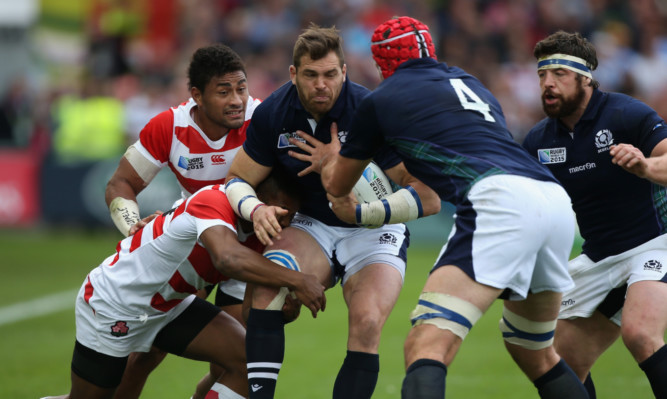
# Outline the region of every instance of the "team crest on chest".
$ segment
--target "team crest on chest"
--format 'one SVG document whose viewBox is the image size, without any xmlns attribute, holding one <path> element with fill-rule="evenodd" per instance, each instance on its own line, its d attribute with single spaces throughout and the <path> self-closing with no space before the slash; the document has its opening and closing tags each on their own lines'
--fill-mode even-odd
<svg viewBox="0 0 667 399">
<path fill-rule="evenodd" d="M 595 145 L 598 149 L 598 153 L 608 151 L 611 145 L 615 144 L 614 143 L 613 135 L 609 129 L 602 129 L 596 133 L 595 140 Z"/>
<path fill-rule="evenodd" d="M 561 148 L 538 149 L 538 156 L 539 162 L 543 164 L 547 164 L 564 163 L 566 160 L 566 147 L 559 147 Z"/>
<path fill-rule="evenodd" d="M 348 133 L 347 131 L 339 131 L 338 134 L 338 138 L 342 145 L 343 144 L 346 142 L 346 141 Z"/>
<path fill-rule="evenodd" d="M 291 144 L 289 141 L 290 137 L 303 143 L 306 143 L 305 139 L 302 138 L 295 133 L 297 132 L 292 132 L 290 133 L 284 133 L 280 134 L 278 139 L 277 148 L 281 148 L 296 147 L 296 145 Z"/>
</svg>

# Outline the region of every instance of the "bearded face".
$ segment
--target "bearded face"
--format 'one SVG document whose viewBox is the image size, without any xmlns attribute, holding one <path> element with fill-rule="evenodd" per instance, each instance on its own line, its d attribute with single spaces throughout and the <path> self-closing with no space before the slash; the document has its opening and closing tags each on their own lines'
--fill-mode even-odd
<svg viewBox="0 0 667 399">
<path fill-rule="evenodd" d="M 549 87 L 545 87 L 541 96 L 543 109 L 546 115 L 553 118 L 563 118 L 571 115 L 581 108 L 585 97 L 585 92 L 582 83 L 582 76 L 576 73 L 574 79 L 576 83 L 569 88 L 572 90 L 562 90 L 558 92 Z"/>
</svg>

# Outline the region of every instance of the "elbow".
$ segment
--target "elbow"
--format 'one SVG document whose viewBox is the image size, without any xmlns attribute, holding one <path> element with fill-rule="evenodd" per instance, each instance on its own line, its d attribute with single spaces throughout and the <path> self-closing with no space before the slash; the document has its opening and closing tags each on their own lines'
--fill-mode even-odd
<svg viewBox="0 0 667 399">
<path fill-rule="evenodd" d="M 439 213 L 441 209 L 441 202 L 439 198 L 435 198 L 437 199 L 430 199 L 426 201 L 426 202 L 422 204 L 423 208 L 423 215 L 424 217 L 434 215 Z"/>
</svg>

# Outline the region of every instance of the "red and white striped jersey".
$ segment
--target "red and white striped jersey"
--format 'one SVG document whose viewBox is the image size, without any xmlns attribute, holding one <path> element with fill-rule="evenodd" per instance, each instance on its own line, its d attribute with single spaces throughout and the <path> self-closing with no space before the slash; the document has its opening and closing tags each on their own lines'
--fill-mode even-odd
<svg viewBox="0 0 667 399">
<path fill-rule="evenodd" d="M 230 130 L 227 135 L 216 141 L 210 140 L 193 120 L 191 114 L 191 109 L 197 105 L 192 98 L 176 107 L 171 108 L 155 116 L 140 132 L 140 138 L 134 145 L 139 152 L 154 164 L 162 168 L 167 164 L 176 177 L 181 187 L 181 195 L 185 198 L 201 188 L 213 184 L 222 184 L 227 176 L 232 160 L 245 141 L 247 128 L 254 110 L 260 101 L 249 96 L 246 107 L 245 122 L 241 128 Z"/>
<path fill-rule="evenodd" d="M 154 314 L 168 311 L 189 295 L 204 287 L 229 279 L 215 268 L 208 252 L 199 242 L 199 237 L 206 229 L 218 225 L 225 226 L 236 233 L 237 218 L 225 194 L 223 185 L 215 185 L 203 189 L 197 192 L 172 211 L 157 217 L 134 235 L 121 240 L 118 244 L 115 253 L 104 260 L 102 264 L 89 273 L 86 283 L 85 300 L 92 305 L 91 298 L 101 300 L 123 313 L 134 314 L 143 314 L 152 308 Z"/>
</svg>

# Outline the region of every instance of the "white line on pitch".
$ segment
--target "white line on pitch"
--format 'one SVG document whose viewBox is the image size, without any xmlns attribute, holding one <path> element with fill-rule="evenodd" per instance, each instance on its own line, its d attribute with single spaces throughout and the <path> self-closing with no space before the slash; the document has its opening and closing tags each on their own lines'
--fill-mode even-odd
<svg viewBox="0 0 667 399">
<path fill-rule="evenodd" d="M 73 309 L 78 289 L 58 293 L 6 306 L 0 307 L 0 326 L 53 313 L 71 308 Z"/>
</svg>

